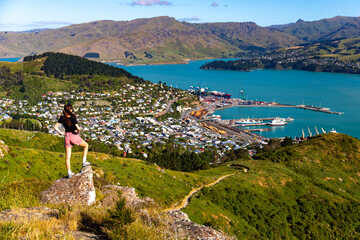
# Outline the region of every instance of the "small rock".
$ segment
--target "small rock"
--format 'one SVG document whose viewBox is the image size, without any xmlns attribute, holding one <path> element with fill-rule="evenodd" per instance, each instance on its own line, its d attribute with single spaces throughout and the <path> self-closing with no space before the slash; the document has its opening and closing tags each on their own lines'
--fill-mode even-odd
<svg viewBox="0 0 360 240">
<path fill-rule="evenodd" d="M 176 211 L 169 211 L 168 213 L 174 222 L 173 227 L 176 232 L 182 233 L 190 237 L 187 239 L 196 240 L 226 240 L 226 236 L 222 233 L 212 228 L 197 224 L 191 221 L 186 213 L 184 213 L 178 210 L 174 210 Z"/>
</svg>

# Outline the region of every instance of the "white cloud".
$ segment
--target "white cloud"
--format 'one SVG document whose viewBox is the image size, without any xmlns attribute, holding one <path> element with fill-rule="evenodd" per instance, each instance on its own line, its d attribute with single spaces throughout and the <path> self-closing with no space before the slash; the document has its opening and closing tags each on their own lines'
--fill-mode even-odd
<svg viewBox="0 0 360 240">
<path fill-rule="evenodd" d="M 71 22 L 59 21 L 39 21 L 35 22 L 32 22 L 26 26 L 48 26 L 52 25 L 50 26 L 59 25 L 69 25 L 73 24 Z"/>
<path fill-rule="evenodd" d="M 58 28 L 61 27 L 68 26 L 74 23 L 63 21 L 33 21 L 35 22 L 25 23 L 24 24 L 18 23 L 0 23 L 0 31 L 26 31 L 36 29 Z"/>
<path fill-rule="evenodd" d="M 192 16 L 194 17 L 188 18 L 177 19 L 180 21 L 198 21 L 202 20 L 198 17 L 196 16 Z"/>
<path fill-rule="evenodd" d="M 134 6 L 151 6 L 155 5 L 168 6 L 172 5 L 171 3 L 165 0 L 138 0 L 134 1 L 129 5 Z"/>
<path fill-rule="evenodd" d="M 215 2 L 211 2 L 213 3 L 209 6 L 214 7 L 218 7 L 219 5 L 219 4 Z"/>
</svg>

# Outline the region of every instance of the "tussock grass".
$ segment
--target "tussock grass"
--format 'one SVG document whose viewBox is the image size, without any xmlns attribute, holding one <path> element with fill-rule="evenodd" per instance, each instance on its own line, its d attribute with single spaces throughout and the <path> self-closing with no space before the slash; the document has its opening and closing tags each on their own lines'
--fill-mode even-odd
<svg viewBox="0 0 360 240">
<path fill-rule="evenodd" d="M 64 226 L 60 220 L 54 219 L 43 221 L 26 221 L 16 222 L 0 223 L 0 239 L 8 240 L 17 239 L 45 240 L 50 239 L 59 239 L 59 235 L 63 237 L 63 239 L 67 239 L 71 240 L 76 239 L 72 235 L 66 232 Z"/>
<path fill-rule="evenodd" d="M 8 209 L 12 209 L 20 207 L 30 207 L 39 206 L 40 202 L 39 198 L 41 191 L 47 189 L 52 183 L 48 181 L 43 181 L 36 179 L 29 179 L 8 183 L 2 183 L 0 186 L 0 211 Z"/>
</svg>

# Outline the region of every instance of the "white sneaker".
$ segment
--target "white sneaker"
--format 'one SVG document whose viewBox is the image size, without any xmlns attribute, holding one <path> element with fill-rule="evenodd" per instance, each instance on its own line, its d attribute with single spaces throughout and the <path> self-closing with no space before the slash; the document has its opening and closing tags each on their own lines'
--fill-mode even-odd
<svg viewBox="0 0 360 240">
<path fill-rule="evenodd" d="M 91 163 L 86 161 L 84 162 L 83 162 L 82 166 L 85 167 L 91 165 Z"/>
<path fill-rule="evenodd" d="M 67 178 L 69 179 L 73 177 L 75 175 L 72 171 L 71 173 L 69 173 Z"/>
</svg>

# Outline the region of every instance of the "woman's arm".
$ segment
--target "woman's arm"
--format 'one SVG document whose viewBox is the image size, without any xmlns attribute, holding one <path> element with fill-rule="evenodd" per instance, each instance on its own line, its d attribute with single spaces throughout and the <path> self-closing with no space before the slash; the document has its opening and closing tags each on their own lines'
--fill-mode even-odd
<svg viewBox="0 0 360 240">
<path fill-rule="evenodd" d="M 59 129 L 60 125 L 60 123 L 56 123 L 54 127 L 54 128 L 60 135 L 64 135 L 66 134 Z"/>
<path fill-rule="evenodd" d="M 77 124 L 75 124 L 75 127 L 77 128 L 77 132 L 78 134 L 81 130 L 80 126 Z"/>
</svg>

